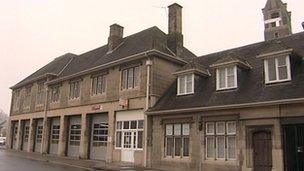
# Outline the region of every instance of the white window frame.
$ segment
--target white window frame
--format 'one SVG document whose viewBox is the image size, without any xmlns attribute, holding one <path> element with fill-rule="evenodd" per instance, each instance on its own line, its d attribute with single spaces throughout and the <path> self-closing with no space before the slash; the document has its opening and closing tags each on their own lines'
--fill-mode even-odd
<svg viewBox="0 0 304 171">
<path fill-rule="evenodd" d="M 221 90 L 232 89 L 237 88 L 238 85 L 237 84 L 238 77 L 237 74 L 237 66 L 235 65 L 231 65 L 233 66 L 229 66 L 221 67 L 216 69 L 216 90 Z M 233 67 L 234 73 L 234 86 L 228 87 L 228 68 L 231 68 L 229 67 Z M 221 69 L 225 69 L 225 85 L 224 87 L 220 87 L 220 75 L 219 70 Z"/>
<path fill-rule="evenodd" d="M 115 149 L 131 149 L 137 151 L 143 151 L 144 145 L 144 124 L 145 124 L 143 119 L 137 119 L 133 120 L 124 120 L 116 121 L 115 136 Z M 124 148 L 124 134 L 125 132 L 129 132 L 133 132 L 133 137 L 131 133 L 131 147 L 129 148 Z M 119 132 L 121 133 L 120 144 L 122 146 L 118 147 L 117 146 L 117 140 L 116 142 L 117 136 L 117 132 Z M 142 147 L 139 147 L 139 143 L 138 145 L 139 139 L 139 132 L 142 132 Z M 136 128 L 131 128 L 131 121 L 136 121 Z M 129 128 L 124 128 L 124 122 L 128 122 L 129 126 Z M 117 128 L 118 122 L 122 123 L 121 124 L 121 129 Z M 139 126 L 139 122 L 143 122 L 142 128 L 140 127 Z M 136 142 L 134 142 L 134 137 L 136 138 Z M 135 144 L 135 148 L 134 146 Z"/>
<path fill-rule="evenodd" d="M 69 100 L 73 100 L 80 99 L 81 95 L 81 81 L 72 81 L 74 82 L 70 82 L 69 87 Z M 76 90 L 77 90 L 75 86 L 76 86 L 77 83 L 78 85 L 78 90 L 79 88 L 78 96 L 76 96 Z M 73 95 L 72 93 L 73 90 Z"/>
<path fill-rule="evenodd" d="M 264 59 L 264 63 L 265 83 L 267 84 L 283 82 L 290 81 L 291 79 L 291 73 L 290 62 L 290 58 L 288 54 L 285 58 L 287 70 L 287 78 L 285 79 L 281 79 L 280 81 L 279 77 L 279 73 L 278 68 L 279 68 L 278 63 L 278 58 L 280 57 L 276 57 L 274 58 L 275 60 L 276 78 L 276 80 L 269 80 L 268 61 L 268 59 L 274 59 L 272 58 L 268 58 Z"/>
<path fill-rule="evenodd" d="M 45 92 L 44 83 L 38 83 L 37 86 L 36 101 L 36 105 L 38 106 L 42 106 L 44 105 L 44 101 L 45 99 L 44 100 Z"/>
<path fill-rule="evenodd" d="M 104 94 L 106 91 L 106 78 L 105 74 L 99 74 L 101 75 L 96 75 L 92 76 L 91 81 L 91 96 L 95 96 Z M 99 91 L 99 86 L 98 88 L 99 83 L 101 88 Z"/>
<path fill-rule="evenodd" d="M 218 121 L 216 122 L 213 121 L 209 122 L 205 122 L 205 138 L 204 136 L 205 142 L 205 146 L 204 151 L 205 149 L 205 159 L 210 160 L 219 160 L 221 161 L 232 160 L 232 161 L 237 159 L 237 149 L 236 145 L 237 137 L 237 128 L 236 121 Z M 229 153 L 228 146 L 228 138 L 230 137 L 234 137 L 235 139 L 235 158 L 228 158 L 229 155 L 227 154 Z M 223 137 L 225 142 L 224 143 L 224 158 L 218 158 L 218 137 Z M 214 140 L 214 157 L 208 157 L 208 152 L 207 154 L 208 147 L 208 143 L 207 138 L 213 138 Z M 224 123 L 225 127 L 225 132 L 223 135 L 222 133 L 218 134 L 217 128 L 218 123 Z M 235 131 L 230 133 L 228 133 L 228 124 L 230 123 L 234 123 L 235 125 Z M 214 133 L 207 133 L 207 125 L 213 125 L 214 129 Z"/>
<path fill-rule="evenodd" d="M 184 75 L 178 76 L 177 91 L 177 95 L 182 95 L 193 94 L 194 92 L 194 74 L 188 74 Z M 189 76 L 193 77 L 191 79 L 192 83 L 192 87 L 190 92 L 187 92 L 187 77 Z M 184 84 L 184 89 L 185 87 L 184 93 L 181 93 L 180 88 L 181 80 L 180 82 L 181 77 L 185 77 L 184 81 L 185 80 L 183 84 Z"/>
<path fill-rule="evenodd" d="M 56 85 L 58 86 L 51 87 L 50 92 L 50 103 L 58 103 L 60 100 L 60 86 Z M 53 95 L 55 95 L 54 90 L 55 92 L 57 88 L 58 98 L 59 99 L 54 98 L 57 97 Z"/>
</svg>

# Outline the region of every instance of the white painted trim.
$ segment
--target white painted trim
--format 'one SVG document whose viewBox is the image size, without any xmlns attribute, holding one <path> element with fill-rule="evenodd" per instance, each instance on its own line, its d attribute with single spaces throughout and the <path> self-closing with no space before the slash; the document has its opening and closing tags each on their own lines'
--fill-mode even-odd
<svg viewBox="0 0 304 171">
<path fill-rule="evenodd" d="M 276 23 L 281 21 L 281 17 L 276 18 L 270 19 L 264 21 L 265 24 L 267 24 L 271 23 L 276 22 Z"/>
<path fill-rule="evenodd" d="M 287 78 L 285 79 L 281 79 L 280 81 L 279 77 L 279 73 L 278 68 L 279 68 L 278 63 L 278 57 L 273 58 L 275 59 L 276 78 L 276 80 L 269 80 L 269 72 L 268 63 L 268 59 L 264 59 L 264 63 L 265 83 L 268 84 L 282 82 L 290 81 L 291 79 L 291 75 L 290 58 L 288 54 L 285 58 L 286 65 L 287 69 Z"/>
<path fill-rule="evenodd" d="M 216 69 L 216 90 L 222 90 L 233 89 L 237 88 L 237 66 L 235 65 L 233 66 L 234 74 L 234 86 L 230 87 L 228 87 L 228 68 L 232 66 L 221 67 Z M 220 79 L 219 76 L 220 78 L 219 70 L 221 69 L 225 69 L 225 87 L 220 87 Z"/>
<path fill-rule="evenodd" d="M 193 74 L 187 74 L 179 76 L 178 75 L 177 88 L 177 93 L 178 97 L 180 95 L 184 95 L 193 94 L 194 92 L 194 85 L 195 87 L 194 83 L 195 85 L 194 80 L 194 74 L 192 73 Z M 192 88 L 191 86 L 192 89 L 191 92 L 187 92 L 187 77 L 190 75 L 191 75 L 192 79 L 191 77 L 192 84 Z M 184 89 L 185 87 L 184 93 L 181 93 L 180 90 L 180 86 L 181 82 L 180 81 L 180 77 L 185 77 L 185 80 L 183 84 L 184 84 Z"/>
</svg>

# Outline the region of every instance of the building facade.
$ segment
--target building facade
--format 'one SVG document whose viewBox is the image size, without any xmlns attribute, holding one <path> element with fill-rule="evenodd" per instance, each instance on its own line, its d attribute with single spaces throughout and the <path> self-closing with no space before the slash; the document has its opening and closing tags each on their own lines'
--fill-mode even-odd
<svg viewBox="0 0 304 171">
<path fill-rule="evenodd" d="M 116 24 L 111 25 L 108 44 L 80 55 L 66 54 L 56 59 L 11 88 L 13 92 L 8 134 L 8 148 L 18 150 L 85 159 L 101 160 L 109 162 L 125 162 L 171 170 L 249 170 L 262 171 L 303 170 L 304 144 L 304 89 L 303 85 L 304 81 L 303 59 L 304 55 L 304 33 L 291 34 L 290 15 L 285 4 L 278 0 L 268 0 L 263 11 L 265 23 L 265 41 L 208 55 L 197 57 L 183 46 L 182 21 L 182 7 L 176 3 L 169 6 L 168 35 L 155 27 L 153 27 L 123 38 L 123 27 Z"/>
</svg>

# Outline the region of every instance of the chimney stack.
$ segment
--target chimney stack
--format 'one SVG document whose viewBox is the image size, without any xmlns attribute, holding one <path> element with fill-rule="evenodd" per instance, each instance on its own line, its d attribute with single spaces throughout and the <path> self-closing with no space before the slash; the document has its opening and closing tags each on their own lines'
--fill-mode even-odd
<svg viewBox="0 0 304 171">
<path fill-rule="evenodd" d="M 180 56 L 182 53 L 183 42 L 182 25 L 182 6 L 176 3 L 175 3 L 169 6 L 168 5 L 169 11 L 168 32 L 167 43 L 167 44 L 169 48 L 176 56 Z"/>
<path fill-rule="evenodd" d="M 110 34 L 108 38 L 108 52 L 111 52 L 112 51 L 122 42 L 123 38 L 123 27 L 117 24 L 114 24 L 110 26 Z"/>
</svg>

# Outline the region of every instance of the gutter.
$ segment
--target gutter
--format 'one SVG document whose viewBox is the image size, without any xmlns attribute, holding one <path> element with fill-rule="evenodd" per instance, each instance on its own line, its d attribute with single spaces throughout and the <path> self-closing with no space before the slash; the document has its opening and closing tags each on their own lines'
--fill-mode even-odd
<svg viewBox="0 0 304 171">
<path fill-rule="evenodd" d="M 46 74 L 36 77 L 25 82 L 20 84 L 20 85 L 17 84 L 9 88 L 13 90 L 14 89 L 16 89 L 30 83 L 41 79 L 46 78 L 49 76 L 59 76 L 57 74 L 51 73 L 46 73 Z"/>
<path fill-rule="evenodd" d="M 304 98 L 298 98 L 294 99 L 288 99 L 271 101 L 259 102 L 248 103 L 238 104 L 226 105 L 222 105 L 206 107 L 196 107 L 190 108 L 176 109 L 168 110 L 150 111 L 145 112 L 147 116 L 148 115 L 155 115 L 179 113 L 201 112 L 203 111 L 222 110 L 227 109 L 246 108 L 264 106 L 278 105 L 287 104 L 300 103 L 304 103 Z"/>
</svg>

